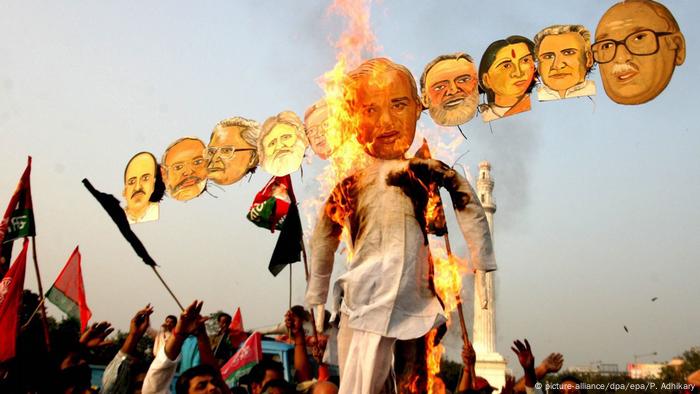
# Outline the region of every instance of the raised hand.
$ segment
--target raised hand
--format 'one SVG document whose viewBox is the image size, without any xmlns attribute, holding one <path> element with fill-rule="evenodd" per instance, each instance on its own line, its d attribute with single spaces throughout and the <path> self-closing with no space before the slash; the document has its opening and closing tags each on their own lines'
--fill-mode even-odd
<svg viewBox="0 0 700 394">
<path fill-rule="evenodd" d="M 174 330 L 174 334 L 186 336 L 195 334 L 200 327 L 209 318 L 205 317 L 202 317 L 200 313 L 204 302 L 195 300 L 182 312 Z"/>
<path fill-rule="evenodd" d="M 542 366 L 546 369 L 546 373 L 556 373 L 562 368 L 564 360 L 563 355 L 559 353 L 550 353 L 542 362 Z"/>
<path fill-rule="evenodd" d="M 103 321 L 104 322 L 95 323 L 90 326 L 82 335 L 79 340 L 80 344 L 84 346 L 89 349 L 91 349 L 102 346 L 104 346 L 114 343 L 111 341 L 106 341 L 105 338 L 114 330 L 109 322 Z"/>
<path fill-rule="evenodd" d="M 467 344 L 463 345 L 463 349 L 461 355 L 464 367 L 470 367 L 474 365 L 475 365 L 476 359 L 476 354 L 471 342 L 467 342 Z"/>
<path fill-rule="evenodd" d="M 512 394 L 515 386 L 515 379 L 514 375 L 506 374 L 505 380 L 505 384 L 502 388 L 501 394 Z"/>
<path fill-rule="evenodd" d="M 530 345 L 527 339 L 525 339 L 524 344 L 519 340 L 514 341 L 514 347 L 510 347 L 518 357 L 519 362 L 522 367 L 526 370 L 530 369 L 534 369 L 534 357 L 532 353 Z"/>
<path fill-rule="evenodd" d="M 138 311 L 135 316 L 131 319 L 130 328 L 130 333 L 132 333 L 140 338 L 144 335 L 150 326 L 150 316 L 153 312 L 153 307 L 148 303 L 144 308 Z"/>
<path fill-rule="evenodd" d="M 514 347 L 510 347 L 516 354 L 520 363 L 524 370 L 526 387 L 534 387 L 537 380 L 534 364 L 535 360 L 529 343 L 527 339 L 524 339 L 524 344 L 519 340 L 514 341 Z"/>
</svg>

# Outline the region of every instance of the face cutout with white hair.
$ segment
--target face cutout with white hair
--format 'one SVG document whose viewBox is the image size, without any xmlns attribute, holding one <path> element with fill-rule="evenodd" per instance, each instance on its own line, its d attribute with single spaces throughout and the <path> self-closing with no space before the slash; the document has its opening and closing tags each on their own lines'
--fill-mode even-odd
<svg viewBox="0 0 700 394">
<path fill-rule="evenodd" d="M 294 112 L 288 111 L 284 111 L 275 116 L 268 118 L 262 126 L 260 135 L 258 141 L 258 150 L 260 157 L 261 165 L 264 170 L 274 176 L 285 176 L 295 171 L 300 168 L 308 142 L 304 131 L 304 127 L 300 119 Z"/>
<path fill-rule="evenodd" d="M 542 30 L 534 37 L 535 49 L 535 54 L 538 66 L 538 73 L 543 83 L 537 90 L 539 101 L 548 101 L 569 98 L 596 95 L 595 82 L 586 79 L 587 75 L 594 64 L 590 41 L 590 33 L 583 25 L 553 25 Z"/>
<path fill-rule="evenodd" d="M 454 53 L 456 54 L 438 56 L 426 66 L 421 77 L 421 100 L 424 106 L 428 108 L 430 116 L 439 126 L 456 126 L 466 123 L 474 117 L 478 103 L 478 80 L 475 66 L 470 56 L 463 53 Z"/>
<path fill-rule="evenodd" d="M 219 122 L 215 127 L 212 133 L 204 156 L 207 161 L 208 178 L 219 185 L 230 185 L 240 180 L 248 173 L 254 170 L 258 162 L 256 141 L 259 134 L 259 127 L 257 122 L 239 117 L 233 117 Z"/>
</svg>

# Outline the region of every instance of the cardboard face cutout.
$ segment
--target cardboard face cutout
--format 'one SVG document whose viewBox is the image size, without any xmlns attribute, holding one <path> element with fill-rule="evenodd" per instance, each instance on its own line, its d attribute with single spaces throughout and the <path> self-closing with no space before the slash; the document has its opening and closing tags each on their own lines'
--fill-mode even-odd
<svg viewBox="0 0 700 394">
<path fill-rule="evenodd" d="M 308 144 L 302 123 L 298 116 L 294 113 L 290 111 L 284 111 L 275 116 L 268 118 L 263 125 L 258 140 L 258 150 L 261 156 L 261 165 L 265 171 L 275 176 L 282 176 L 287 175 L 299 169 L 304 155 L 305 150 Z"/>
<path fill-rule="evenodd" d="M 538 65 L 538 72 L 543 83 L 538 89 L 538 100 L 547 101 L 568 98 L 594 95 L 596 91 L 594 82 L 585 78 L 593 65 L 593 56 L 590 43 L 590 33 L 583 25 L 555 25 L 543 29 L 534 37 L 535 49 Z"/>
<path fill-rule="evenodd" d="M 667 8 L 658 3 L 650 1 L 637 1 L 615 4 L 603 15 L 596 29 L 595 42 L 592 47 L 594 58 L 599 64 L 601 77 L 606 94 L 616 103 L 630 105 L 641 104 L 652 100 L 664 90 L 670 81 L 675 67 L 683 64 L 685 57 L 685 40 L 675 19 Z"/>
<path fill-rule="evenodd" d="M 422 106 L 419 102 L 414 79 L 409 70 L 384 58 L 376 58 L 364 63 L 350 73 L 349 77 L 355 81 L 356 97 L 352 108 L 354 115 L 359 117 L 359 133 L 357 137 L 359 143 L 363 145 L 368 153 L 377 158 L 388 160 L 402 158 L 412 143 L 415 135 L 416 123 L 422 110 Z"/>
<path fill-rule="evenodd" d="M 306 133 L 310 146 L 314 153 L 322 159 L 326 160 L 332 153 L 332 148 L 327 140 L 328 122 L 328 111 L 326 101 L 321 99 L 306 110 L 304 122 Z"/>
<path fill-rule="evenodd" d="M 129 161 L 126 166 L 124 174 L 124 189 L 122 194 L 126 202 L 124 210 L 126 214 L 129 224 L 153 221 L 159 219 L 159 202 L 162 198 L 164 191 L 164 186 L 160 174 L 160 170 L 157 162 L 155 156 L 148 152 L 140 152 L 133 156 Z"/>
<path fill-rule="evenodd" d="M 257 166 L 257 149 L 255 143 L 259 134 L 259 128 L 257 122 L 239 117 L 234 117 L 222 121 L 217 124 L 212 133 L 206 151 L 208 178 L 220 185 L 229 185 L 238 181 Z"/>
<path fill-rule="evenodd" d="M 167 148 L 163 157 L 161 169 L 163 179 L 169 196 L 174 199 L 181 201 L 186 201 L 194 198 L 200 195 L 204 190 L 206 186 L 207 176 L 207 162 L 204 157 L 206 145 L 200 140 L 193 137 L 186 137 L 177 140 Z"/>
<path fill-rule="evenodd" d="M 505 39 L 494 42 L 487 48 L 481 60 L 479 70 L 479 80 L 481 88 L 486 94 L 486 103 L 480 107 L 482 118 L 485 122 L 505 117 L 530 110 L 530 93 L 535 81 L 536 71 L 534 57 L 534 43 L 525 37 L 519 36 L 511 36 Z"/>
<path fill-rule="evenodd" d="M 478 89 L 476 69 L 471 57 L 463 53 L 439 56 L 427 65 L 421 77 L 421 98 L 423 105 L 429 109 L 429 114 L 436 124 L 444 126 L 456 126 L 466 123 L 474 117 L 478 102 Z"/>
</svg>

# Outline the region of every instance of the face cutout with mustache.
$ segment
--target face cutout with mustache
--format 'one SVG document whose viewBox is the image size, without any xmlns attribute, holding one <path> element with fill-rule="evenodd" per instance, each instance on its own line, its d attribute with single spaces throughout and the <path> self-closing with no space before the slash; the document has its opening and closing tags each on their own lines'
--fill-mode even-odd
<svg viewBox="0 0 700 394">
<path fill-rule="evenodd" d="M 266 135 L 262 136 L 262 144 L 263 156 L 261 165 L 265 171 L 275 176 L 285 176 L 297 170 L 301 165 L 306 147 L 306 141 L 297 135 L 298 129 L 294 126 L 287 123 L 276 123 L 269 131 Z"/>
<path fill-rule="evenodd" d="M 198 196 L 203 192 L 206 185 L 207 175 L 207 160 L 203 157 L 205 145 L 201 140 L 194 138 L 184 138 L 171 145 L 166 152 L 161 170 L 168 194 L 173 198 L 180 201 L 186 201 L 194 198 Z"/>
<path fill-rule="evenodd" d="M 672 21 L 673 17 L 667 9 L 658 3 L 641 2 L 619 3 L 614 5 L 603 15 L 597 27 L 595 37 L 597 42 L 593 44 L 594 56 L 599 63 L 601 77 L 606 94 L 616 103 L 630 105 L 642 104 L 655 98 L 666 88 L 676 67 L 684 63 L 686 50 L 684 36 Z"/>
<path fill-rule="evenodd" d="M 126 201 L 125 211 L 129 220 L 135 223 L 158 219 L 157 208 L 154 215 L 146 215 L 151 205 L 156 203 L 151 203 L 149 200 L 155 189 L 156 174 L 157 164 L 151 154 L 146 152 L 142 152 L 131 158 L 125 170 L 125 180 L 123 195 Z"/>
<path fill-rule="evenodd" d="M 425 85 L 422 90 L 422 100 L 424 105 L 428 107 L 431 118 L 438 124 L 444 126 L 456 126 L 466 123 L 474 117 L 478 102 L 477 75 L 475 67 L 473 63 L 464 58 L 441 60 L 433 65 L 427 72 L 425 76 Z"/>
</svg>

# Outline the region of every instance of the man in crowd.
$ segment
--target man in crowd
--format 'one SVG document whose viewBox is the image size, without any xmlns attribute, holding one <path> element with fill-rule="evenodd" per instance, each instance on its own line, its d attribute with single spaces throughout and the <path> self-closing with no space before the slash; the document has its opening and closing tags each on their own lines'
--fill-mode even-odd
<svg viewBox="0 0 700 394">
<path fill-rule="evenodd" d="M 221 366 L 233 356 L 234 350 L 229 337 L 229 329 L 232 319 L 230 315 L 224 312 L 220 312 L 217 317 L 218 331 L 210 337 L 210 344 L 213 350 L 214 355 Z"/>
<path fill-rule="evenodd" d="M 153 355 L 156 356 L 161 349 L 165 346 L 165 344 L 172 333 L 172 331 L 176 325 L 178 319 L 173 315 L 168 315 L 161 326 L 161 330 L 157 331 L 153 330 L 154 329 L 149 330 L 149 335 L 153 338 L 154 342 L 153 347 Z"/>
</svg>

